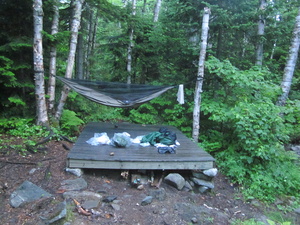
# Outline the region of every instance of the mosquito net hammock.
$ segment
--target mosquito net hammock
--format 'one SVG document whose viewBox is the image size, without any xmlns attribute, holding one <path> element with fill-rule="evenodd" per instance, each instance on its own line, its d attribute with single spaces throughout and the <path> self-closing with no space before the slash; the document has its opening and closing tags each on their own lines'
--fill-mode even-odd
<svg viewBox="0 0 300 225">
<path fill-rule="evenodd" d="M 177 99 L 180 104 L 184 104 L 183 95 L 183 85 L 167 86 L 160 86 L 137 84 L 129 84 L 114 82 L 110 82 L 92 81 L 86 80 L 72 79 L 61 77 L 56 76 L 59 80 L 78 93 L 82 95 L 88 99 L 100 104 L 109 106 L 118 107 L 130 107 L 142 104 L 151 100 L 159 96 L 165 92 L 175 87 L 179 87 L 177 95 Z"/>
</svg>

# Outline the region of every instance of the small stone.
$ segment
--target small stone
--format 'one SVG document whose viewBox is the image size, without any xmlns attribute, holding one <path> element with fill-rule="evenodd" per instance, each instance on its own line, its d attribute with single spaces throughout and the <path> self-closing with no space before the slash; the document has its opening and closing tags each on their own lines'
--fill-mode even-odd
<svg viewBox="0 0 300 225">
<path fill-rule="evenodd" d="M 167 209 L 166 208 L 162 208 L 160 212 L 160 215 L 163 215 L 167 213 Z"/>
<path fill-rule="evenodd" d="M 152 203 L 153 197 L 152 196 L 148 196 L 146 197 L 142 200 L 141 205 L 144 206 Z"/>
<path fill-rule="evenodd" d="M 215 188 L 214 187 L 214 184 L 211 182 L 195 178 L 191 178 L 194 183 L 200 186 L 205 186 L 211 189 Z"/>
<path fill-rule="evenodd" d="M 185 180 L 180 174 L 176 173 L 172 173 L 168 174 L 165 178 L 165 181 L 171 185 L 175 187 L 179 190 L 180 190 L 184 187 L 185 183 Z"/>
<path fill-rule="evenodd" d="M 189 183 L 191 182 L 186 181 L 185 183 L 184 190 L 185 188 L 188 192 L 189 191 L 193 190 L 193 188 L 191 184 Z"/>
<path fill-rule="evenodd" d="M 202 173 L 204 172 L 194 171 L 192 173 L 192 177 L 193 177 L 204 180 L 211 181 L 212 178 L 204 174 Z"/>
<path fill-rule="evenodd" d="M 120 205 L 113 203 L 112 202 L 111 206 L 114 210 L 119 211 L 120 209 Z"/>
<path fill-rule="evenodd" d="M 294 209 L 294 212 L 297 212 L 295 213 L 300 214 L 300 208 L 296 208 L 298 209 Z"/>
<path fill-rule="evenodd" d="M 137 189 L 139 190 L 143 190 L 144 189 L 144 185 L 142 184 L 138 186 Z"/>
<path fill-rule="evenodd" d="M 209 188 L 205 186 L 200 186 L 198 190 L 199 190 L 199 192 L 203 194 L 204 193 L 208 190 L 209 190 Z"/>
<path fill-rule="evenodd" d="M 32 168 L 29 172 L 30 176 L 31 175 L 37 170 L 36 168 Z"/>
<path fill-rule="evenodd" d="M 66 172 L 72 173 L 74 175 L 78 177 L 80 177 L 83 173 L 81 169 L 77 168 L 78 169 L 66 168 Z"/>
<path fill-rule="evenodd" d="M 191 220 L 192 223 L 195 224 L 198 222 L 197 218 L 195 217 L 194 216 Z"/>
<path fill-rule="evenodd" d="M 218 172 L 217 168 L 211 168 L 213 169 L 204 170 L 203 173 L 208 176 L 211 177 L 215 177 L 216 176 Z"/>
<path fill-rule="evenodd" d="M 83 208 L 88 209 L 97 208 L 99 204 L 100 201 L 98 200 L 88 200 L 86 201 L 82 204 L 82 206 Z"/>
<path fill-rule="evenodd" d="M 113 156 L 116 154 L 113 152 L 112 152 L 108 155 Z"/>
<path fill-rule="evenodd" d="M 154 209 L 153 212 L 153 214 L 158 214 L 160 212 L 156 209 Z"/>
<path fill-rule="evenodd" d="M 102 201 L 107 203 L 112 202 L 118 197 L 114 195 L 110 196 L 106 196 Z"/>
</svg>

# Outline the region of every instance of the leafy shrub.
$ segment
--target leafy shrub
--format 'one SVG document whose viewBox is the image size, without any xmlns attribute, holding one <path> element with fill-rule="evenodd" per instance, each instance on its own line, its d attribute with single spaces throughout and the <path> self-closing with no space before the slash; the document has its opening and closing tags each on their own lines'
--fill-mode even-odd
<svg viewBox="0 0 300 225">
<path fill-rule="evenodd" d="M 61 129 L 68 133 L 72 136 L 74 136 L 74 133 L 77 133 L 79 130 L 79 126 L 85 123 L 84 122 L 84 121 L 80 119 L 74 111 L 69 110 L 65 109 L 63 112 L 61 119 Z"/>
<path fill-rule="evenodd" d="M 299 143 L 300 141 L 300 100 L 292 100 L 294 101 L 289 101 L 283 109 L 283 117 L 287 126 L 290 138 L 292 143 Z"/>
<path fill-rule="evenodd" d="M 50 133 L 44 127 L 38 126 L 34 124 L 34 120 L 29 118 L 21 118 L 11 117 L 13 118 L 6 119 L 4 118 L 0 119 L 0 131 L 7 134 L 23 138 L 32 137 L 44 137 L 48 135 Z"/>
<path fill-rule="evenodd" d="M 213 154 L 217 159 L 217 163 L 224 173 L 240 184 L 245 187 L 244 193 L 247 198 L 257 198 L 270 201 L 281 195 L 299 195 L 296 187 L 300 185 L 299 169 L 293 162 L 293 158 L 289 156 L 283 149 L 283 145 L 288 142 L 291 129 L 291 123 L 287 124 L 287 120 L 282 117 L 282 107 L 276 106 L 277 92 L 278 88 L 267 79 L 272 75 L 267 71 L 253 69 L 246 71 L 241 71 L 231 65 L 229 61 L 221 62 L 212 57 L 207 63 L 207 67 L 212 76 L 219 82 L 216 86 L 220 88 L 203 96 L 202 111 L 211 123 L 212 127 L 205 132 L 201 137 L 203 139 L 202 146 Z M 290 111 L 285 113 L 289 115 L 288 120 L 295 122 L 298 117 Z"/>
<path fill-rule="evenodd" d="M 9 143 L 9 146 L 6 142 L 1 143 L 8 147 L 17 151 L 24 155 L 30 150 L 32 152 L 36 152 L 37 150 L 36 145 L 39 140 L 46 137 L 51 133 L 44 127 L 36 125 L 33 123 L 33 119 L 27 119 L 12 117 L 14 118 L 6 119 L 0 119 L 0 131 L 1 133 L 5 133 L 12 136 L 16 139 L 20 140 L 22 142 L 17 144 L 13 144 Z M 3 146 L 0 145 L 1 149 Z M 14 142 L 14 140 L 11 141 Z"/>
</svg>

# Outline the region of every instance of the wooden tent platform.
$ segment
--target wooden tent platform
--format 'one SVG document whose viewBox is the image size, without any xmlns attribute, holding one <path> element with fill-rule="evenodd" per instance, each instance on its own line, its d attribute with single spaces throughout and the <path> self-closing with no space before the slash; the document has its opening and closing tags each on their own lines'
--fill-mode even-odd
<svg viewBox="0 0 300 225">
<path fill-rule="evenodd" d="M 126 123 L 120 123 L 116 124 L 108 123 L 92 122 L 87 125 L 79 137 L 77 141 L 69 153 L 67 159 L 68 167 L 73 168 L 116 169 L 123 169 L 132 170 L 136 169 L 157 170 L 187 170 L 208 169 L 213 168 L 215 159 L 206 152 L 204 151 L 177 129 L 171 126 L 159 125 L 141 125 Z M 132 144 L 128 147 L 124 148 L 119 148 L 109 145 L 102 145 L 94 146 L 87 143 L 86 141 L 93 137 L 95 133 L 99 133 L 106 132 L 111 139 L 115 133 L 126 132 L 130 134 L 132 139 L 138 136 L 145 135 L 158 130 L 162 127 L 165 127 L 176 133 L 178 142 L 180 143 L 176 150 L 176 154 L 159 154 L 155 146 L 143 147 L 138 144 Z M 114 155 L 110 156 L 113 151 Z"/>
</svg>

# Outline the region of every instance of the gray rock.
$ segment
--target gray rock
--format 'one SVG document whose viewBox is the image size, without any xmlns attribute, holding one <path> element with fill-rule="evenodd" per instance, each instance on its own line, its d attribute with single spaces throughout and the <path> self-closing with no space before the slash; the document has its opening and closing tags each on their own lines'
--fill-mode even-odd
<svg viewBox="0 0 300 225">
<path fill-rule="evenodd" d="M 202 173 L 204 172 L 193 171 L 192 174 L 193 177 L 204 180 L 211 181 L 212 179 L 213 178 L 206 175 Z"/>
<path fill-rule="evenodd" d="M 108 203 L 113 201 L 118 197 L 114 195 L 111 196 L 108 196 L 104 197 L 102 201 Z"/>
<path fill-rule="evenodd" d="M 78 178 L 76 179 L 70 180 L 66 180 L 61 183 L 62 185 L 61 189 L 63 189 L 67 191 L 77 191 L 82 190 L 87 188 L 87 182 L 82 178 Z"/>
<path fill-rule="evenodd" d="M 100 200 L 101 199 L 96 199 L 98 200 L 89 200 L 85 201 L 82 205 L 83 208 L 88 209 L 97 208 L 99 204 Z"/>
<path fill-rule="evenodd" d="M 165 178 L 166 183 L 167 183 L 175 187 L 179 190 L 180 190 L 184 187 L 185 183 L 185 180 L 180 174 L 176 173 L 172 173 L 168 174 Z"/>
<path fill-rule="evenodd" d="M 148 196 L 146 197 L 142 200 L 141 205 L 144 206 L 152 203 L 153 197 L 152 196 Z"/>
<path fill-rule="evenodd" d="M 29 172 L 30 176 L 31 175 L 37 170 L 36 168 L 32 168 Z"/>
<path fill-rule="evenodd" d="M 193 189 L 193 188 L 189 181 L 186 181 L 184 186 L 184 190 L 185 189 L 188 191 L 192 191 Z"/>
<path fill-rule="evenodd" d="M 162 201 L 166 199 L 166 192 L 164 188 L 161 188 L 157 190 L 150 190 L 149 194 L 154 198 L 160 201 Z"/>
<path fill-rule="evenodd" d="M 297 212 L 295 213 L 300 214 L 300 208 L 296 208 L 298 209 L 294 209 L 294 212 Z"/>
<path fill-rule="evenodd" d="M 18 207 L 19 207 L 26 203 L 34 201 L 44 197 L 51 197 L 51 194 L 42 189 L 29 181 L 25 181 L 11 194 L 10 199 L 10 205 L 15 208 Z"/>
<path fill-rule="evenodd" d="M 71 198 L 72 199 L 76 199 L 78 201 L 83 202 L 89 200 L 101 200 L 102 196 L 100 194 L 88 191 L 81 191 L 83 192 L 75 191 L 69 191 L 62 194 L 65 199 Z"/>
<path fill-rule="evenodd" d="M 196 217 L 193 217 L 191 220 L 192 223 L 194 224 L 198 223 L 198 221 Z"/>
<path fill-rule="evenodd" d="M 120 209 L 120 205 L 116 204 L 117 203 L 112 203 L 111 206 L 114 210 L 119 211 Z"/>
<path fill-rule="evenodd" d="M 46 224 L 51 224 L 61 219 L 66 217 L 67 214 L 66 201 L 64 201 L 57 204 L 52 208 L 51 208 L 42 215 L 41 218 Z"/>
<path fill-rule="evenodd" d="M 68 172 L 73 174 L 78 177 L 81 177 L 83 173 L 81 169 L 77 168 L 77 169 L 70 168 L 66 168 L 66 172 Z"/>
<path fill-rule="evenodd" d="M 198 190 L 199 190 L 199 192 L 203 194 L 204 193 L 209 190 L 209 188 L 205 186 L 200 186 Z"/>
<path fill-rule="evenodd" d="M 300 150 L 300 145 L 294 145 L 296 146 L 291 146 L 290 150 L 291 149 L 293 151 L 299 152 Z"/>
<path fill-rule="evenodd" d="M 195 178 L 191 178 L 194 183 L 200 186 L 205 186 L 211 189 L 215 188 L 214 187 L 214 184 L 211 182 Z"/>
<path fill-rule="evenodd" d="M 215 177 L 216 176 L 218 172 L 217 168 L 210 168 L 212 169 L 204 170 L 203 173 L 204 174 L 210 177 Z"/>
</svg>

